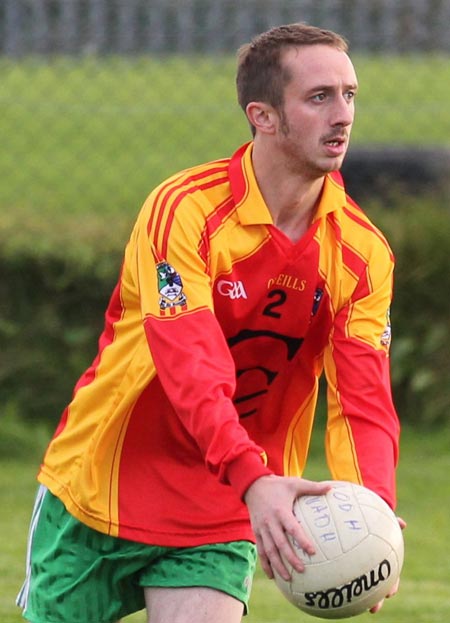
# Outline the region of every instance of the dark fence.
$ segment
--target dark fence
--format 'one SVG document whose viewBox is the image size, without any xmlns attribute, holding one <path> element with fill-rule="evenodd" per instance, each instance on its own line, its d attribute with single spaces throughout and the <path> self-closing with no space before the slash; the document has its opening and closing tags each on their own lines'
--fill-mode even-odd
<svg viewBox="0 0 450 623">
<path fill-rule="evenodd" d="M 233 50 L 256 33 L 277 24 L 299 21 L 304 21 L 336 30 L 350 38 L 353 50 L 398 52 L 450 51 L 450 2 L 446 0 L 243 0 L 239 3 L 234 0 L 0 0 L 0 53 L 12 56 L 58 53 L 79 54 L 112 54 L 224 52 Z"/>
</svg>

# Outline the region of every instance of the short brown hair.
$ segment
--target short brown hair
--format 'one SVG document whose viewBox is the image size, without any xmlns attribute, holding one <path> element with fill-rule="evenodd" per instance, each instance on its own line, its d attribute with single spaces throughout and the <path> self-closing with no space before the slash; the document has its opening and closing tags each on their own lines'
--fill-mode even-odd
<svg viewBox="0 0 450 623">
<path fill-rule="evenodd" d="M 302 23 L 294 23 L 275 27 L 254 37 L 251 42 L 240 47 L 238 51 L 238 65 L 236 81 L 238 101 L 244 112 L 249 102 L 260 101 L 267 103 L 278 110 L 283 104 L 284 88 L 290 79 L 290 75 L 282 65 L 282 53 L 288 48 L 322 44 L 331 46 L 345 52 L 349 51 L 347 41 L 340 35 L 332 31 L 322 29 Z"/>
</svg>

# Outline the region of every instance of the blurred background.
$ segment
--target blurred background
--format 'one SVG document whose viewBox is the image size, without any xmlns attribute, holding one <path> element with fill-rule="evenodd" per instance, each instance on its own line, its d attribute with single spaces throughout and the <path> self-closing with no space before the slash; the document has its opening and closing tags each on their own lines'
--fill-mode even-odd
<svg viewBox="0 0 450 623">
<path fill-rule="evenodd" d="M 139 208 L 154 185 L 181 168 L 229 155 L 251 136 L 235 95 L 235 50 L 257 33 L 278 24 L 301 21 L 335 30 L 347 37 L 360 82 L 353 140 L 344 170 L 352 194 L 387 233 L 398 259 L 396 297 L 393 309 L 393 384 L 398 407 L 405 421 L 446 422 L 450 405 L 449 320 L 449 284 L 450 76 L 450 0 L 0 0 L 0 349 L 0 401 L 7 416 L 55 421 L 69 398 L 74 381 L 94 355 L 104 309 L 120 266 L 123 247 Z"/>
<path fill-rule="evenodd" d="M 450 0 L 0 0 L 1 158 L 0 207 L 20 208 L 25 204 L 36 209 L 74 211 L 113 210 L 133 212 L 153 185 L 180 168 L 229 154 L 250 137 L 244 117 L 237 107 L 234 84 L 236 49 L 256 33 L 282 23 L 303 21 L 335 30 L 348 38 L 361 85 L 353 145 L 412 145 L 426 147 L 450 143 L 449 70 L 450 36 Z"/>
</svg>

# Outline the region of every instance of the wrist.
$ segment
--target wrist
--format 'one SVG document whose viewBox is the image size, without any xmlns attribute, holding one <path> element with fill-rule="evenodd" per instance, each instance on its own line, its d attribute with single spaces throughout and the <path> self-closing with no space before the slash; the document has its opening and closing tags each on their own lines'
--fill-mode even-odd
<svg viewBox="0 0 450 623">
<path fill-rule="evenodd" d="M 263 476 L 273 475 L 273 473 L 264 463 L 260 455 L 253 451 L 247 451 L 238 456 L 236 459 L 229 464 L 226 473 L 228 482 L 237 492 L 242 501 L 248 489 L 255 481 Z"/>
</svg>

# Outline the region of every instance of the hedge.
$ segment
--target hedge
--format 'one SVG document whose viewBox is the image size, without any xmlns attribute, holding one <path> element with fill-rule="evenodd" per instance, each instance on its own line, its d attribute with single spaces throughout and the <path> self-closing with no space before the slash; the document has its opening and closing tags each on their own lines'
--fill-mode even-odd
<svg viewBox="0 0 450 623">
<path fill-rule="evenodd" d="M 392 309 L 393 339 L 391 354 L 394 397 L 401 417 L 408 422 L 427 425 L 440 423 L 448 425 L 450 409 L 450 218 L 449 204 L 442 205 L 438 199 L 435 203 L 419 199 L 403 202 L 393 210 L 377 210 L 378 222 L 388 237 L 396 257 L 395 288 Z"/>
<path fill-rule="evenodd" d="M 103 323 L 103 313 L 119 271 L 123 249 L 133 219 L 127 215 L 111 229 L 111 223 L 102 223 L 98 217 L 86 217 L 81 221 L 62 216 L 60 222 L 40 220 L 38 216 L 21 220 L 20 228 L 16 227 L 18 216 L 5 215 L 0 216 L 0 333 L 1 347 L 0 370 L 0 400 L 4 412 L 19 414 L 21 418 L 51 422 L 56 421 L 70 397 L 75 380 L 95 355 L 97 342 Z M 400 198 L 392 210 L 372 205 L 367 211 L 388 236 L 397 258 L 395 297 L 392 309 L 393 334 L 392 357 L 393 388 L 396 405 L 402 420 L 417 425 L 437 425 L 446 423 L 450 405 L 450 361 L 449 354 L 450 332 L 450 242 L 449 211 L 436 200 Z"/>
</svg>

